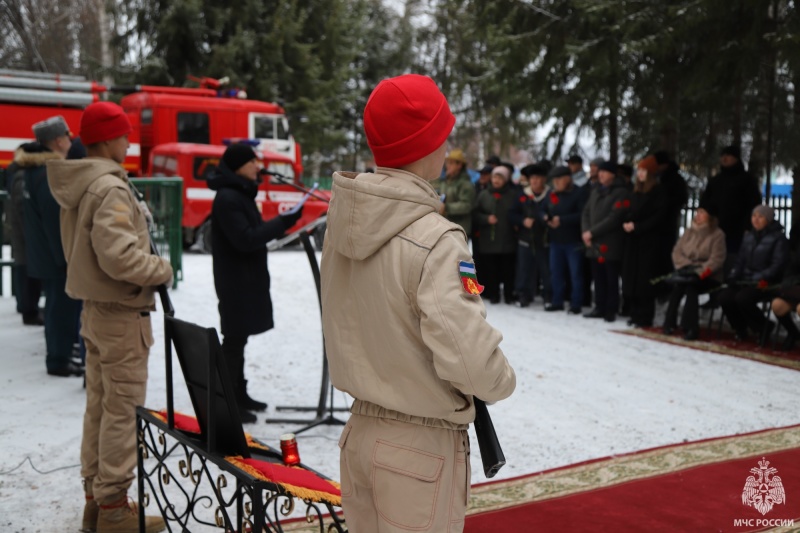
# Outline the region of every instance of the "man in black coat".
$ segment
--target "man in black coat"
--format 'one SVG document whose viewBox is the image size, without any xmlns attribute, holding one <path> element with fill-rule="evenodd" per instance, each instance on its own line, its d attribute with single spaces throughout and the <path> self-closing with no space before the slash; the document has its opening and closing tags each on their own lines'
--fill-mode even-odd
<svg viewBox="0 0 800 533">
<path fill-rule="evenodd" d="M 297 212 L 284 214 L 267 221 L 263 220 L 255 202 L 258 189 L 260 164 L 252 147 L 243 143 L 236 143 L 227 148 L 215 173 L 208 181 L 209 187 L 217 192 L 212 207 L 212 251 L 215 288 L 219 301 L 219 310 L 223 337 L 222 350 L 234 382 L 237 402 L 242 412 L 242 420 L 246 423 L 256 422 L 256 417 L 251 411 L 264 411 L 268 405 L 251 398 L 247 393 L 244 375 L 244 348 L 250 335 L 264 332 L 274 327 L 270 290 L 270 278 L 267 266 L 267 242 L 280 237 L 299 220 L 302 214 L 302 207 Z"/>
<path fill-rule="evenodd" d="M 708 184 L 700 199 L 700 204 L 710 206 L 718 213 L 719 227 L 725 233 L 728 258 L 727 264 L 733 264 L 740 248 L 744 234 L 750 228 L 750 215 L 754 207 L 761 203 L 761 195 L 757 179 L 746 171 L 741 161 L 740 149 L 736 146 L 728 146 L 721 151 L 720 160 L 721 169 L 718 174 L 709 179 Z"/>
</svg>

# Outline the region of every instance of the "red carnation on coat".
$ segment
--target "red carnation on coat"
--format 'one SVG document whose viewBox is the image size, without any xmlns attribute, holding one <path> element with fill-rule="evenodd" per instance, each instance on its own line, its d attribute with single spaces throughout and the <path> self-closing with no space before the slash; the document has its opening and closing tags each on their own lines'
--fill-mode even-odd
<svg viewBox="0 0 800 533">
<path fill-rule="evenodd" d="M 758 281 L 757 286 L 758 289 L 765 289 L 768 287 L 768 283 L 766 280 L 762 279 Z"/>
<path fill-rule="evenodd" d="M 525 202 L 527 198 L 527 196 L 524 196 L 524 195 L 519 198 L 520 203 L 525 203 Z"/>
<path fill-rule="evenodd" d="M 622 206 L 622 202 L 620 201 L 616 201 L 614 204 L 614 209 L 620 209 Z"/>
<path fill-rule="evenodd" d="M 597 262 L 601 264 L 605 263 L 606 260 L 605 257 L 601 256 L 599 258 L 598 256 Z"/>
<path fill-rule="evenodd" d="M 497 192 L 495 192 L 494 194 L 493 192 L 493 197 L 498 200 L 502 197 L 501 193 Z"/>
<path fill-rule="evenodd" d="M 608 250 L 608 246 L 605 244 L 601 244 L 599 247 L 599 249 L 600 253 L 605 254 Z"/>
<path fill-rule="evenodd" d="M 625 199 L 622 204 L 623 207 L 625 208 L 629 208 L 631 204 L 630 201 L 631 200 Z"/>
<path fill-rule="evenodd" d="M 553 192 L 550 196 L 550 200 L 551 204 L 556 205 L 559 203 L 559 199 L 557 195 L 554 193 Z"/>
</svg>

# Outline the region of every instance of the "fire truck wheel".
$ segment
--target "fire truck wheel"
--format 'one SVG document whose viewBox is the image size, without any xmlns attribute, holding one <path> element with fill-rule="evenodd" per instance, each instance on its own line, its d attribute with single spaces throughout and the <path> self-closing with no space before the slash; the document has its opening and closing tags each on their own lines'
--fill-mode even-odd
<svg viewBox="0 0 800 533">
<path fill-rule="evenodd" d="M 212 238 L 211 219 L 209 218 L 199 228 L 196 239 L 196 244 L 203 253 L 210 254 L 212 253 Z"/>
<path fill-rule="evenodd" d="M 326 224 L 323 223 L 315 228 L 312 235 L 314 240 L 315 247 L 317 251 L 322 251 L 325 231 L 326 231 Z"/>
</svg>

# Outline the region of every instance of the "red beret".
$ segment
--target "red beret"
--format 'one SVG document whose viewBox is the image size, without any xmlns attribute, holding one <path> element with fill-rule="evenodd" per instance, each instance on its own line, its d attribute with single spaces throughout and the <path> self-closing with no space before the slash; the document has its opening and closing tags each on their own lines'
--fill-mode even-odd
<svg viewBox="0 0 800 533">
<path fill-rule="evenodd" d="M 109 140 L 115 139 L 131 133 L 132 129 L 130 121 L 122 108 L 117 104 L 105 101 L 92 103 L 85 109 L 80 121 L 80 138 L 84 145 L 90 145 Z"/>
</svg>

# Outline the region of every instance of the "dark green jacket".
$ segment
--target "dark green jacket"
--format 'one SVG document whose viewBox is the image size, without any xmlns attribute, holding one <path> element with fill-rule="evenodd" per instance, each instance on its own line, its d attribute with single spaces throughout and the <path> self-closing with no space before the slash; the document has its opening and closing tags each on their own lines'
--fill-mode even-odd
<svg viewBox="0 0 800 533">
<path fill-rule="evenodd" d="M 481 254 L 511 254 L 516 252 L 517 246 L 517 236 L 515 232 L 509 215 L 513 205 L 518 201 L 520 191 L 515 187 L 507 183 L 500 189 L 489 188 L 483 191 L 478 195 L 475 212 L 475 217 L 479 232 L 479 247 Z M 488 217 L 493 214 L 499 219 L 495 225 L 489 224 Z"/>
<path fill-rule="evenodd" d="M 592 235 L 592 247 L 587 250 L 587 257 L 596 258 L 602 256 L 608 261 L 621 261 L 623 257 L 625 238 L 625 234 L 622 225 L 631 206 L 630 193 L 622 180 L 617 177 L 608 187 L 598 186 L 594 188 L 583 211 L 581 224 L 582 232 L 591 231 Z"/>
<path fill-rule="evenodd" d="M 451 222 L 461 225 L 464 229 L 467 235 L 471 235 L 472 223 L 472 212 L 476 198 L 475 188 L 466 171 L 462 171 L 459 175 L 452 179 L 445 179 L 440 186 L 440 194 L 445 194 L 445 211 L 444 216 Z"/>
</svg>

